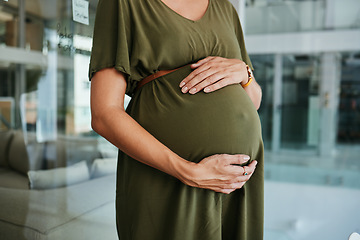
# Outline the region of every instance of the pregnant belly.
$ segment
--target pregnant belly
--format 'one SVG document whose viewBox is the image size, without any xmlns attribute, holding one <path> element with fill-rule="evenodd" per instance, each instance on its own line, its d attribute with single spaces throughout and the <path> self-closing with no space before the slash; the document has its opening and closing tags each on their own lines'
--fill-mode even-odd
<svg viewBox="0 0 360 240">
<path fill-rule="evenodd" d="M 201 92 L 194 95 L 180 93 L 179 82 L 186 77 L 192 70 L 187 66 L 157 79 L 145 85 L 135 94 L 130 103 L 127 111 L 135 120 L 160 141 L 180 156 L 191 161 L 198 162 L 205 157 L 215 154 L 227 153 L 228 154 L 236 154 L 240 153 L 249 155 L 255 160 L 257 152 L 262 148 L 262 142 L 260 122 L 256 109 L 244 90 L 240 85 L 231 85 L 217 91 L 208 94 Z"/>
</svg>

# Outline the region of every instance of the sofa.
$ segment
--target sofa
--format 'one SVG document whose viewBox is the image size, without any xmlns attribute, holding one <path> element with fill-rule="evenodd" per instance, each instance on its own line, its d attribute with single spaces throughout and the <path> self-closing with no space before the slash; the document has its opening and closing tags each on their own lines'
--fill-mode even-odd
<svg viewBox="0 0 360 240">
<path fill-rule="evenodd" d="M 66 140 L 65 138 L 52 142 L 46 142 L 40 143 L 36 142 L 36 136 L 26 135 L 18 131 L 0 132 L 0 239 L 5 240 L 40 239 L 38 240 L 49 239 L 53 240 L 60 239 L 117 239 L 115 221 L 115 181 L 116 157 L 101 158 L 103 154 L 95 148 L 89 146 L 89 140 L 79 138 L 80 147 L 76 147 L 75 139 Z M 87 148 L 80 148 L 83 143 L 92 152 L 83 155 L 86 159 L 79 158 L 76 162 L 77 154 L 68 152 L 67 143 L 80 152 Z"/>
</svg>

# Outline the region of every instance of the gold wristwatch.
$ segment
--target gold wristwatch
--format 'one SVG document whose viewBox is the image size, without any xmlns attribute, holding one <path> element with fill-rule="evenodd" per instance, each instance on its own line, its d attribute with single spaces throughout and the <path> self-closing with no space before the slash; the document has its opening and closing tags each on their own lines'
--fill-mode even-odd
<svg viewBox="0 0 360 240">
<path fill-rule="evenodd" d="M 246 67 L 248 74 L 248 80 L 245 84 L 241 84 L 243 88 L 244 88 L 250 85 L 250 84 L 254 78 L 254 77 L 253 73 L 251 69 L 247 64 Z"/>
</svg>

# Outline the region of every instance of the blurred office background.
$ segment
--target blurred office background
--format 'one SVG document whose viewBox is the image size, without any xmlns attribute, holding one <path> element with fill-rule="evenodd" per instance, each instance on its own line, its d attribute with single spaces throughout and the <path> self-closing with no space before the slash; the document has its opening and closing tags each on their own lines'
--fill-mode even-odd
<svg viewBox="0 0 360 240">
<path fill-rule="evenodd" d="M 246 39 L 246 45 L 254 66 L 256 78 L 263 90 L 263 100 L 259 112 L 266 152 L 265 179 L 265 240 L 336 240 L 347 239 L 352 232 L 360 232 L 360 0 L 231 0 L 239 13 Z M 99 234 L 105 232 L 107 239 L 115 239 L 114 196 L 114 172 L 117 152 L 114 147 L 91 130 L 89 100 L 90 84 L 87 77 L 97 0 L 0 0 L 0 210 L 0 239 L 102 239 Z M 79 166 L 83 161 L 89 173 L 79 177 L 82 170 Z M 29 170 L 37 177 L 29 187 Z M 74 21 L 73 15 L 80 16 L 85 22 Z M 15 211 L 15 217 L 9 217 L 9 212 Z M 40 181 L 51 182 L 50 187 Z M 61 196 L 61 200 L 55 199 L 51 196 Z M 60 220 L 53 220 L 60 213 Z M 41 217 L 48 220 L 38 222 Z M 76 201 L 83 198 L 82 204 Z"/>
</svg>

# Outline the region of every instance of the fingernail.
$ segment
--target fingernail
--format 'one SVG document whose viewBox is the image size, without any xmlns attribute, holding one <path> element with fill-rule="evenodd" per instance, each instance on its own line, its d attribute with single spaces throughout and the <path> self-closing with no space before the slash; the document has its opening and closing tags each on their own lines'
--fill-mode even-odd
<svg viewBox="0 0 360 240">
<path fill-rule="evenodd" d="M 184 93 L 186 93 L 188 89 L 189 88 L 186 87 L 182 88 L 181 92 L 182 91 Z"/>
<path fill-rule="evenodd" d="M 255 166 L 259 163 L 255 160 L 254 159 L 255 163 Z"/>
<path fill-rule="evenodd" d="M 250 157 L 248 156 L 244 156 L 244 160 L 250 160 Z"/>
<path fill-rule="evenodd" d="M 208 93 L 209 91 L 210 93 L 210 88 L 208 87 L 207 86 L 204 90 L 204 92 Z"/>
<path fill-rule="evenodd" d="M 179 86 L 180 88 L 184 86 L 185 84 L 185 82 L 181 82 Z"/>
<path fill-rule="evenodd" d="M 192 88 L 189 92 L 191 94 L 195 94 L 196 92 L 196 88 Z"/>
</svg>

